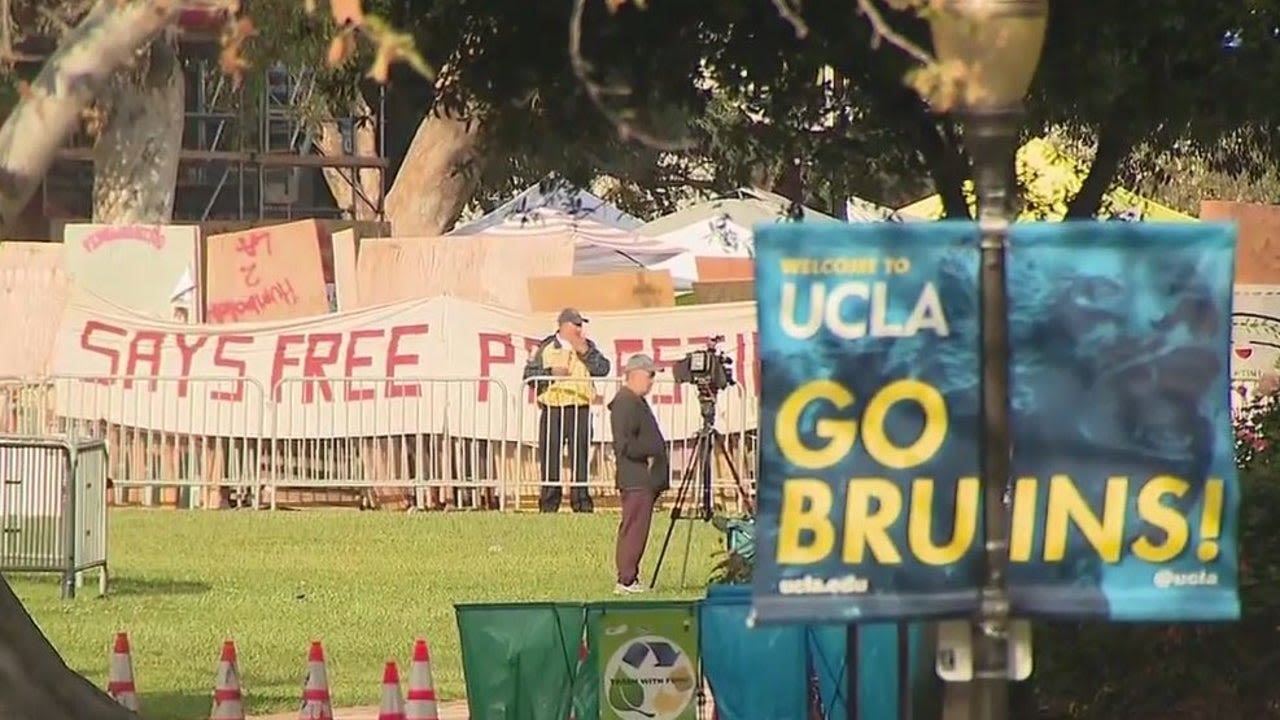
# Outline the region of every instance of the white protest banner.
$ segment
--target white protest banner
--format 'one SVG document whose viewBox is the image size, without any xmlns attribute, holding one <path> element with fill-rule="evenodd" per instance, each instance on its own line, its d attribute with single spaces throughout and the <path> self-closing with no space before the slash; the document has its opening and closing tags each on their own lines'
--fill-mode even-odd
<svg viewBox="0 0 1280 720">
<path fill-rule="evenodd" d="M 639 353 L 649 354 L 664 369 L 691 350 L 705 347 L 711 337 L 725 336 L 720 349 L 732 363 L 739 386 L 721 394 L 717 400 L 717 428 L 730 433 L 755 428 L 759 377 L 755 303 L 728 304 L 588 313 L 587 335 L 611 362 L 611 377 L 618 377 L 627 358 Z M 525 441 L 536 441 L 536 403 L 533 389 L 521 383 L 524 363 L 541 340 L 555 331 L 554 314 L 532 318 L 516 312 L 452 300 L 445 324 L 449 329 L 451 362 L 460 368 L 474 368 L 473 374 L 498 380 L 513 395 L 514 415 L 525 419 L 519 433 Z M 700 425 L 700 404 L 692 387 L 673 384 L 670 371 L 663 374 L 649 399 L 670 438 L 691 436 Z M 607 403 L 618 389 L 617 381 L 596 382 L 597 404 Z M 593 413 L 593 438 L 609 438 L 606 412 Z M 481 401 L 489 390 L 480 388 Z"/>
<path fill-rule="evenodd" d="M 216 326 L 188 325 L 105 314 L 102 309 L 75 304 L 66 311 L 58 336 L 53 375 L 88 379 L 62 382 L 57 396 L 59 412 L 65 416 L 155 430 L 197 435 L 301 438 L 448 433 L 456 437 L 536 440 L 536 403 L 521 377 L 530 349 L 554 330 L 553 316 L 532 316 L 451 298 L 441 297 L 290 321 Z M 587 330 L 618 373 L 626 358 L 643 351 L 665 366 L 714 335 L 726 335 L 723 351 L 732 359 L 742 388 L 723 394 L 717 408 L 722 431 L 754 427 L 757 371 L 754 304 L 741 303 L 592 314 Z M 696 430 L 700 407 L 691 388 L 666 385 L 651 399 L 662 413 L 694 420 L 678 425 Z M 617 383 L 606 379 L 596 384 L 601 401 L 612 396 Z M 458 379 L 447 394 L 435 391 L 449 378 Z M 607 439 L 607 429 L 597 416 L 596 438 Z"/>
</svg>

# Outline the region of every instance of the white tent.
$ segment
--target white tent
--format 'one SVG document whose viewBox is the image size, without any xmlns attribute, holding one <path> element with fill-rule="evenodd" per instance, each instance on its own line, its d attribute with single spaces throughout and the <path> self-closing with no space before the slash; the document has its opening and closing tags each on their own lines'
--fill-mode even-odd
<svg viewBox="0 0 1280 720">
<path fill-rule="evenodd" d="M 671 274 L 676 291 L 687 291 L 698 278 L 696 257 L 724 257 L 751 258 L 754 252 L 751 230 L 726 219 L 720 218 L 691 224 L 651 239 L 681 249 L 681 254 L 652 266 L 653 270 L 667 269 Z"/>
<path fill-rule="evenodd" d="M 653 268 L 687 251 L 684 247 L 669 243 L 659 238 L 650 238 L 588 218 L 577 218 L 563 212 L 549 208 L 543 208 L 510 217 L 483 230 L 483 234 L 517 236 L 569 235 L 575 239 L 575 275 L 588 275 L 642 268 Z"/>
<path fill-rule="evenodd" d="M 642 225 L 643 221 L 628 214 L 612 204 L 593 194 L 553 176 L 530 187 L 494 210 L 451 231 L 449 235 L 465 235 L 483 232 L 512 218 L 534 214 L 541 210 L 563 213 L 581 219 L 587 219 L 609 226 L 631 231 Z"/>
<path fill-rule="evenodd" d="M 754 254 L 752 226 L 780 222 L 841 222 L 837 219 L 811 209 L 801 208 L 798 219 L 793 217 L 797 210 L 787 198 L 761 190 L 742 188 L 727 196 L 695 205 L 651 222 L 638 229 L 639 233 L 685 250 L 681 255 L 656 265 L 651 269 L 666 269 L 670 271 L 677 291 L 690 290 L 697 279 L 696 257 L 728 257 L 751 258 Z M 847 208 L 850 222 L 867 222 L 891 220 L 893 212 L 854 198 Z"/>
</svg>

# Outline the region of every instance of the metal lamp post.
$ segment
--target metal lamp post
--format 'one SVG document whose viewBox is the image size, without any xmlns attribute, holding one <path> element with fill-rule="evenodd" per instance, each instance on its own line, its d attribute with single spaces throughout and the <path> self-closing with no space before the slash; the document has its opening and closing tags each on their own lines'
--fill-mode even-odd
<svg viewBox="0 0 1280 720">
<path fill-rule="evenodd" d="M 982 427 L 981 476 L 984 490 L 986 566 L 980 614 L 973 628 L 974 667 L 973 720 L 1006 720 L 1008 716 L 1009 631 L 1010 607 L 1007 579 L 1009 539 L 1009 511 L 1005 498 L 1011 471 L 1011 444 L 1009 414 L 1009 354 L 1005 257 L 1014 191 L 1014 162 L 1023 102 L 1039 61 L 1047 23 L 1048 0 L 943 0 L 929 17 L 935 54 L 939 63 L 959 63 L 963 69 L 956 110 L 962 122 L 964 141 L 973 163 L 981 238 L 981 409 Z"/>
</svg>

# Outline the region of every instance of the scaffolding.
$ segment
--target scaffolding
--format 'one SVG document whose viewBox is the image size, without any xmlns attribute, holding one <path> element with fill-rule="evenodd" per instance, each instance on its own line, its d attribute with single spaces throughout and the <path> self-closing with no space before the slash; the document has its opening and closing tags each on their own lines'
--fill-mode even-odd
<svg viewBox="0 0 1280 720">
<path fill-rule="evenodd" d="M 385 99 L 381 90 L 368 117 L 326 117 L 319 110 L 314 69 L 273 67 L 244 78 L 239 86 L 218 68 L 216 49 L 204 43 L 185 43 L 181 47 L 186 85 L 186 112 L 173 219 L 182 223 L 227 220 L 247 221 L 306 218 L 384 219 L 383 199 L 387 188 L 384 129 Z M 44 187 L 46 216 L 91 217 L 92 195 L 92 148 L 88 138 L 79 138 L 63 149 Z M 374 154 L 357 154 L 356 133 L 366 127 L 374 133 Z M 340 135 L 339 152 L 323 152 L 319 132 L 322 127 Z M 329 189 L 332 181 L 351 199 L 344 207 Z M 374 192 L 367 192 L 361 177 L 375 173 Z"/>
</svg>

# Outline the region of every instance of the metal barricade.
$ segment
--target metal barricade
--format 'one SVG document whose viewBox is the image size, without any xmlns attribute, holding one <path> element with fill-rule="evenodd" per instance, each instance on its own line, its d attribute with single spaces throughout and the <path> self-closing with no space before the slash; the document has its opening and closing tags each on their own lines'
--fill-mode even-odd
<svg viewBox="0 0 1280 720">
<path fill-rule="evenodd" d="M 107 591 L 107 518 L 106 485 L 107 447 L 103 440 L 80 440 L 69 438 L 0 436 L 0 570 L 57 573 L 62 575 L 61 589 L 63 599 L 73 598 L 86 570 L 99 569 L 99 593 L 105 595 Z"/>
<path fill-rule="evenodd" d="M 564 380 L 562 377 L 531 377 L 517 399 L 518 435 L 523 451 L 512 500 L 518 510 L 525 498 L 541 496 L 543 488 L 561 488 L 561 496 L 568 492 L 572 508 L 574 485 L 585 485 L 594 499 L 615 496 L 613 451 L 609 428 L 608 404 L 625 382 L 620 378 L 590 378 L 596 396 L 587 410 L 586 432 L 581 431 L 575 412 L 542 408 L 535 399 L 534 384 Z M 711 473 L 711 488 L 716 504 L 741 510 L 745 500 L 754 499 L 758 464 L 756 434 L 758 407 L 755 399 L 739 385 L 725 389 L 716 398 L 715 428 L 722 434 L 726 458 L 717 454 Z M 694 455 L 696 438 L 703 422 L 695 388 L 658 377 L 648 398 L 668 446 L 674 490 Z M 733 476 L 735 470 L 741 483 L 741 490 Z M 575 475 L 586 474 L 585 484 Z M 548 505 L 556 500 L 553 492 Z"/>
<path fill-rule="evenodd" d="M 570 490 L 580 474 L 594 499 L 615 496 L 607 404 L 623 382 L 616 378 L 592 378 L 596 398 L 585 412 L 585 433 L 573 432 L 574 418 L 558 430 L 559 451 L 550 450 L 548 420 L 537 404 L 530 383 L 512 392 L 497 378 L 302 378 L 281 380 L 268 394 L 251 378 L 58 376 L 33 380 L 0 378 L 0 433 L 34 436 L 65 435 L 105 440 L 109 450 L 108 476 L 116 503 L 216 508 L 239 504 L 359 504 L 363 507 L 519 509 L 544 488 L 560 484 Z M 742 496 L 726 466 L 733 464 L 748 496 L 754 496 L 757 474 L 757 399 L 736 385 L 718 394 L 716 423 L 730 460 L 716 462 L 711 483 L 721 504 L 742 506 Z M 702 421 L 694 388 L 659 377 L 649 398 L 670 450 L 674 487 L 688 462 Z"/>
<path fill-rule="evenodd" d="M 401 509 L 504 509 L 507 492 L 504 466 L 515 438 L 507 426 L 511 397 L 499 379 L 447 377 L 384 378 L 292 378 L 280 381 L 272 391 L 274 415 L 265 463 L 272 508 L 278 507 L 281 490 L 317 490 L 360 489 L 363 505 Z"/>
<path fill-rule="evenodd" d="M 116 503 L 216 508 L 259 503 L 261 448 L 267 409 L 262 385 L 251 378 L 109 376 L 52 376 L 28 385 L 43 392 L 39 406 L 45 415 L 38 424 L 51 432 L 104 439 L 111 450 L 109 472 Z"/>
</svg>

